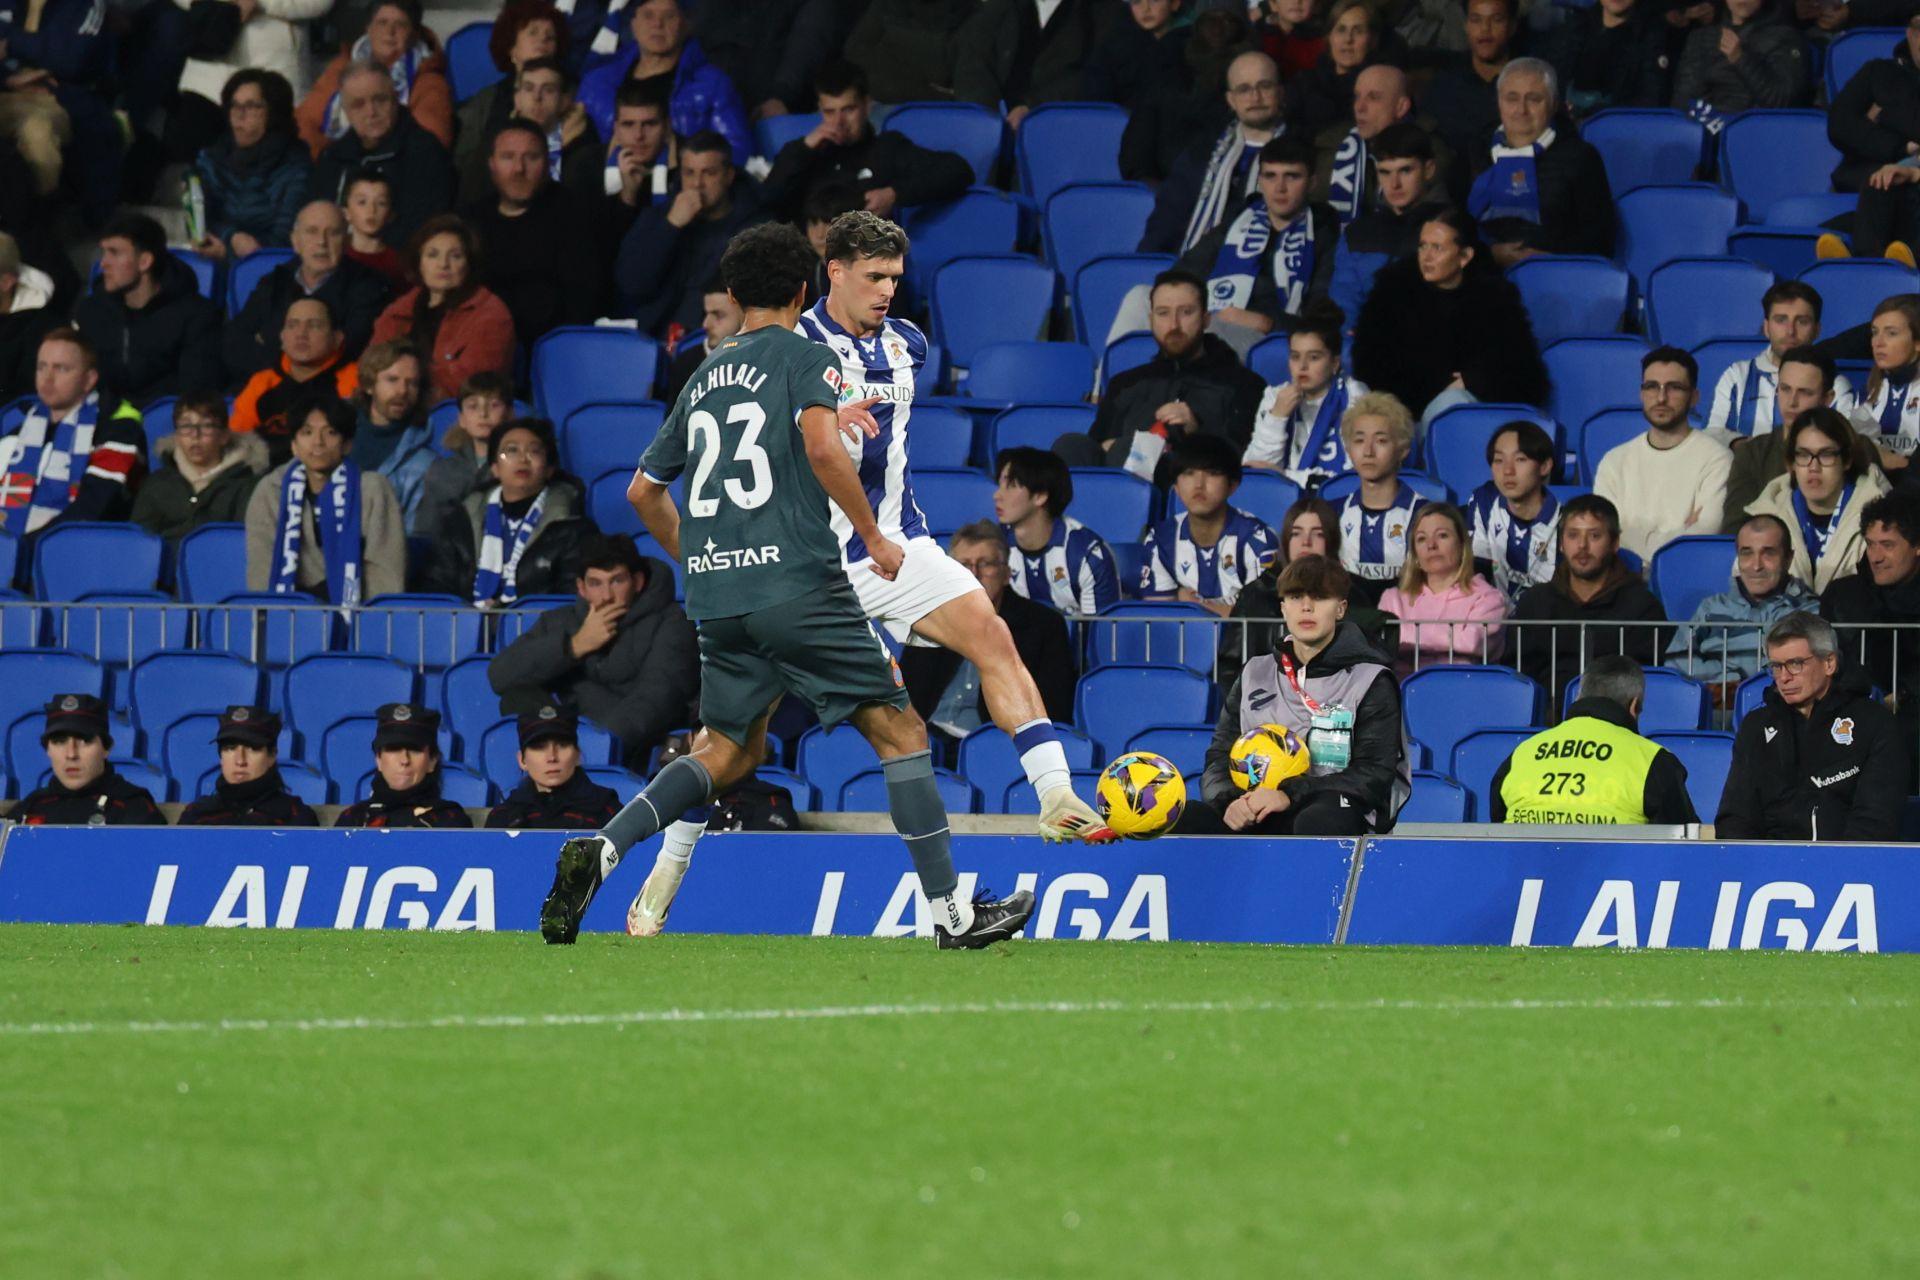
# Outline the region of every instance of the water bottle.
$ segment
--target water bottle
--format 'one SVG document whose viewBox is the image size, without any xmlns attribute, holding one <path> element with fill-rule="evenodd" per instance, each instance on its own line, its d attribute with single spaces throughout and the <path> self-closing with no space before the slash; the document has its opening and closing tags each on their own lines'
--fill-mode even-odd
<svg viewBox="0 0 1920 1280">
<path fill-rule="evenodd" d="M 207 235 L 206 200 L 201 178 L 195 173 L 189 173 L 183 180 L 183 206 L 186 224 L 186 238 L 189 245 L 198 246 Z"/>
<path fill-rule="evenodd" d="M 1355 718 L 1352 711 L 1336 703 L 1323 704 L 1312 716 L 1309 735 L 1310 776 L 1324 776 L 1341 772 L 1349 766 L 1351 758 L 1352 734 Z"/>
</svg>

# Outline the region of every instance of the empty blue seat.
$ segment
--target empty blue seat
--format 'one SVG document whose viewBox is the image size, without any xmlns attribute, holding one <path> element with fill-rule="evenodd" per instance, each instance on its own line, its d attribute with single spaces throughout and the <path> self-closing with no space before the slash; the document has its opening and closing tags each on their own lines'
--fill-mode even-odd
<svg viewBox="0 0 1920 1280">
<path fill-rule="evenodd" d="M 1219 628 L 1212 614 L 1199 605 L 1172 600 L 1119 601 L 1102 612 L 1102 621 L 1084 623 L 1082 629 L 1089 637 L 1091 665 L 1127 664 L 1132 665 L 1184 666 L 1205 675 L 1213 672 Z M 1193 621 L 1145 621 L 1149 618 L 1173 618 L 1190 617 Z"/>
<path fill-rule="evenodd" d="M 147 465 L 150 472 L 157 472 L 165 466 L 162 444 L 171 438 L 174 430 L 174 416 L 178 398 L 174 396 L 162 396 L 141 407 L 142 425 L 147 441 Z"/>
<path fill-rule="evenodd" d="M 176 651 L 151 654 L 133 669 L 128 702 L 136 725 L 147 739 L 150 750 L 157 745 L 156 738 L 182 716 L 200 713 L 218 714 L 233 705 L 258 705 L 262 702 L 260 669 L 230 654 Z"/>
<path fill-rule="evenodd" d="M 838 808 L 843 812 L 884 813 L 889 809 L 885 774 L 881 768 L 869 768 L 857 774 L 842 785 Z M 946 769 L 934 769 L 934 780 L 944 807 L 949 814 L 967 814 L 981 812 L 981 799 L 979 792 L 965 779 Z"/>
<path fill-rule="evenodd" d="M 1604 408 L 1637 404 L 1641 360 L 1650 348 L 1642 339 L 1623 335 L 1614 337 L 1565 339 L 1545 349 L 1542 355 L 1553 383 L 1549 408 L 1555 421 L 1580 425 Z"/>
<path fill-rule="evenodd" d="M 238 593 L 224 598 L 217 607 L 202 609 L 201 646 L 280 668 L 332 648 L 336 612 L 316 605 L 310 597 L 264 593 Z"/>
<path fill-rule="evenodd" d="M 104 696 L 106 690 L 104 670 L 92 658 L 61 649 L 0 651 L 0 722 L 9 725 L 22 716 L 39 711 L 55 694 L 74 693 Z"/>
<path fill-rule="evenodd" d="M 1821 228 L 1831 220 L 1856 211 L 1858 202 L 1857 193 L 1818 192 L 1782 197 L 1772 202 L 1766 212 L 1765 225 L 1794 228 Z"/>
<path fill-rule="evenodd" d="M 1072 402 L 1084 400 L 1093 390 L 1095 358 L 1091 350 L 1077 343 L 1030 341 L 992 343 L 978 348 L 967 378 L 958 385 L 963 395 L 983 401 L 1021 403 L 1036 401 Z"/>
<path fill-rule="evenodd" d="M 887 116 L 883 131 L 901 134 L 920 146 L 933 150 L 950 152 L 960 155 L 972 168 L 975 182 L 982 185 L 990 184 L 1001 151 L 1004 134 L 1004 121 L 998 114 L 972 103 L 950 102 L 918 102 L 897 105 Z"/>
<path fill-rule="evenodd" d="M 874 750 L 852 725 L 843 723 L 830 730 L 816 725 L 801 736 L 797 749 L 797 773 L 815 788 L 823 801 L 837 806 L 844 784 L 859 773 L 876 767 L 879 762 Z"/>
<path fill-rule="evenodd" d="M 753 773 L 756 778 L 771 785 L 784 788 L 790 795 L 797 812 L 817 811 L 820 807 L 817 792 L 807 781 L 791 771 L 781 767 L 763 765 L 757 767 Z"/>
<path fill-rule="evenodd" d="M 186 647 L 190 636 L 193 611 L 158 592 L 89 592 L 76 605 L 55 611 L 55 638 L 61 647 L 83 653 L 101 662 L 109 670 L 111 697 L 116 709 L 124 708 L 126 693 L 124 681 L 125 669 L 159 650 Z"/>
<path fill-rule="evenodd" d="M 1081 183 L 1061 188 L 1046 200 L 1041 226 L 1044 257 L 1064 279 L 1072 280 L 1081 267 L 1099 256 L 1133 254 L 1141 240 L 1154 203 L 1154 193 L 1142 183 Z"/>
<path fill-rule="evenodd" d="M 1734 739 L 1731 733 L 1703 732 L 1667 732 L 1648 734 L 1652 741 L 1672 752 L 1687 770 L 1687 789 L 1697 816 L 1704 823 L 1714 822 L 1732 762 Z"/>
<path fill-rule="evenodd" d="M 1644 734 L 1663 732 L 1690 732 L 1703 728 L 1711 711 L 1711 701 L 1705 685 L 1671 668 L 1651 667 L 1645 669 L 1645 692 L 1638 722 L 1639 731 Z M 1569 684 L 1564 697 L 1563 714 L 1578 700 L 1582 679 L 1577 675 Z"/>
<path fill-rule="evenodd" d="M 1690 348 L 1708 339 L 1731 336 L 1750 331 L 1752 317 L 1760 312 L 1762 295 L 1774 284 L 1774 273 L 1743 258 L 1723 256 L 1712 258 L 1678 258 L 1656 267 L 1647 280 L 1647 315 L 1649 336 L 1654 343 Z"/>
<path fill-rule="evenodd" d="M 1581 427 L 1578 453 L 1582 478 L 1590 483 L 1596 478 L 1599 465 L 1606 453 L 1646 432 L 1650 428 L 1641 410 L 1636 408 L 1618 407 L 1600 411 L 1589 417 Z"/>
<path fill-rule="evenodd" d="M 1728 590 L 1736 559 L 1735 538 L 1731 536 L 1695 535 L 1676 538 L 1655 551 L 1649 567 L 1651 589 L 1660 600 L 1668 618 L 1678 621 L 1689 619 L 1701 601 L 1712 595 Z"/>
<path fill-rule="evenodd" d="M 1047 450 L 1063 434 L 1089 431 L 1097 414 L 1093 405 L 1082 403 L 1058 404 L 1029 404 L 1016 405 L 997 414 L 991 425 L 989 466 L 1003 450 L 1016 447 L 1031 447 Z"/>
<path fill-rule="evenodd" d="M 262 246 L 244 258 L 233 261 L 229 267 L 226 305 L 229 317 L 238 315 L 259 283 L 274 270 L 297 257 L 292 249 Z M 148 418 L 147 429 L 150 437 L 155 435 L 152 422 Z"/>
<path fill-rule="evenodd" d="M 786 145 L 803 138 L 821 123 L 822 117 L 820 112 L 790 113 L 768 117 L 755 122 L 753 128 L 756 153 L 772 161 Z"/>
<path fill-rule="evenodd" d="M 1129 752 L 1149 752 L 1162 756 L 1178 769 L 1187 783 L 1190 800 L 1200 793 L 1205 766 L 1205 755 L 1211 741 L 1213 728 L 1205 726 L 1162 726 L 1149 727 L 1137 733 L 1126 743 L 1125 750 Z"/>
<path fill-rule="evenodd" d="M 995 482 L 981 472 L 968 469 L 929 469 L 916 469 L 912 477 L 914 498 L 935 536 L 942 537 L 973 521 L 992 518 L 994 513 L 993 498 Z"/>
<path fill-rule="evenodd" d="M 322 653 L 302 659 L 291 666 L 286 675 L 283 702 L 286 721 L 308 744 L 338 720 L 354 714 L 372 714 L 382 704 L 414 701 L 415 676 L 412 670 L 393 659 L 363 654 Z"/>
<path fill-rule="evenodd" d="M 968 734 L 958 745 L 956 761 L 958 774 L 980 790 L 989 811 L 995 811 L 1008 785 L 1025 780 L 1025 772 L 1011 737 L 993 725 L 986 724 Z M 1094 744 L 1069 726 L 1055 725 L 1070 768 L 1091 766 L 1094 758 Z"/>
<path fill-rule="evenodd" d="M 932 330 L 957 368 L 970 368 L 979 349 L 994 342 L 1043 337 L 1052 302 L 1056 279 L 1051 269 L 1032 259 L 1017 255 L 988 255 L 956 258 L 941 267 L 935 275 L 932 291 Z"/>
<path fill-rule="evenodd" d="M 196 603 L 214 603 L 247 590 L 245 526 L 239 523 L 215 523 L 201 526 L 180 539 L 176 556 L 176 576 L 180 599 Z"/>
<path fill-rule="evenodd" d="M 451 595 L 398 593 L 375 597 L 354 617 L 353 651 L 388 656 L 417 669 L 441 670 L 480 652 L 487 614 L 471 607 L 470 603 Z"/>
<path fill-rule="evenodd" d="M 1150 482 L 1119 468 L 1080 467 L 1071 470 L 1074 498 L 1071 507 L 1072 516 L 1110 542 L 1129 542 L 1141 540 L 1147 527 L 1158 516 L 1158 492 Z"/>
<path fill-rule="evenodd" d="M 1837 333 L 1854 326 L 1869 323 L 1874 307 L 1891 295 L 1920 291 L 1920 273 L 1886 259 L 1842 259 L 1817 263 L 1801 272 L 1798 279 L 1820 292 L 1822 300 L 1822 327 L 1824 332 Z"/>
<path fill-rule="evenodd" d="M 588 514 L 603 533 L 617 533 L 636 534 L 644 531 L 644 526 L 627 497 L 627 491 L 633 479 L 634 467 L 606 471 L 591 481 L 588 493 Z"/>
<path fill-rule="evenodd" d="M 1614 258 L 1626 268 L 1642 293 L 1653 269 L 1671 258 L 1687 256 L 1719 256 L 1728 253 L 1727 240 L 1738 221 L 1738 204 L 1732 195 L 1704 182 L 1680 185 L 1642 187 L 1622 195 L 1616 200 L 1620 227 Z"/>
<path fill-rule="evenodd" d="M 579 405 L 595 402 L 631 402 L 652 399 L 661 353 L 657 341 L 632 329 L 607 326 L 562 326 L 549 331 L 533 344 L 529 368 L 538 406 L 545 417 L 560 423 Z"/>
<path fill-rule="evenodd" d="M 479 752 L 481 735 L 500 718 L 499 699 L 492 689 L 487 673 L 490 658 L 477 655 L 448 668 L 443 677 L 438 705 L 446 722 L 458 740 L 455 758 L 465 760 Z"/>
<path fill-rule="evenodd" d="M 1442 774 L 1429 771 L 1415 771 L 1412 776 L 1411 794 L 1396 817 L 1396 824 L 1401 825 L 1417 823 L 1459 823 L 1469 821 L 1473 812 L 1471 792 L 1460 783 Z"/>
<path fill-rule="evenodd" d="M 10 534 L 0 532 L 0 587 L 5 587 L 13 581 L 18 562 L 19 546 L 19 539 Z"/>
<path fill-rule="evenodd" d="M 45 642 L 46 618 L 48 611 L 29 601 L 10 588 L 0 587 L 0 649 L 27 648 L 37 647 Z"/>
<path fill-rule="evenodd" d="M 1565 337 L 1612 335 L 1619 332 L 1627 306 L 1630 279 L 1624 269 L 1604 257 L 1584 255 L 1538 255 L 1524 259 L 1509 270 L 1508 277 L 1521 294 L 1538 344 L 1543 348 Z"/>
<path fill-rule="evenodd" d="M 470 746 L 466 753 L 466 765 L 479 771 L 504 794 L 517 785 L 522 775 L 518 762 L 517 720 L 510 717 L 497 720 L 479 736 L 477 747 Z"/>
<path fill-rule="evenodd" d="M 444 49 L 450 86 L 456 102 L 465 102 L 486 88 L 504 79 L 506 75 L 494 63 L 490 50 L 493 25 L 490 20 L 466 23 L 445 40 Z"/>
<path fill-rule="evenodd" d="M 1099 746 L 1101 755 L 1111 759 L 1141 730 L 1164 723 L 1204 723 L 1209 717 L 1212 684 L 1204 677 L 1186 668 L 1115 665 L 1097 669 L 1079 679 L 1076 689 L 1076 724 Z"/>
<path fill-rule="evenodd" d="M 365 796 L 366 790 L 360 780 L 368 771 L 374 755 L 371 745 L 378 721 L 373 714 L 354 714 L 345 716 L 331 724 L 319 736 L 309 735 L 305 755 L 341 796 Z"/>
<path fill-rule="evenodd" d="M 1432 668 L 1417 672 L 1403 681 L 1402 692 L 1406 731 L 1427 745 L 1436 761 L 1451 760 L 1455 744 L 1471 731 L 1482 728 L 1520 728 L 1541 723 L 1546 707 L 1544 690 L 1530 678 L 1504 667 L 1459 665 Z M 1463 781 L 1469 780 L 1455 768 L 1452 775 Z"/>
<path fill-rule="evenodd" d="M 149 591 L 158 584 L 164 545 L 159 536 L 138 525 L 108 522 L 75 522 L 55 525 L 39 536 L 35 544 L 33 573 L 36 595 L 44 601 L 74 601 L 91 592 Z"/>
<path fill-rule="evenodd" d="M 1470 732 L 1460 739 L 1450 752 L 1452 776 L 1471 794 L 1474 812 L 1480 821 L 1492 821 L 1492 794 L 1490 785 L 1501 764 L 1510 757 L 1515 747 L 1535 733 L 1535 729 L 1493 729 Z"/>
<path fill-rule="evenodd" d="M 1120 107 L 1104 103 L 1056 103 L 1039 106 L 1028 115 L 1015 135 L 1015 156 L 1021 190 L 1043 208 L 1054 194 L 1071 184 L 1114 182 L 1120 180 L 1119 159 L 1120 143 L 1127 124 L 1127 113 Z"/>
<path fill-rule="evenodd" d="M 1868 61 L 1892 58 L 1906 36 L 1903 27 L 1883 27 L 1862 27 L 1838 33 L 1828 45 L 1826 52 L 1825 81 L 1829 100 L 1836 96 Z"/>
<path fill-rule="evenodd" d="M 1146 364 L 1158 355 L 1158 346 L 1150 333 L 1136 332 L 1121 336 L 1107 346 L 1101 365 L 1101 378 L 1104 383 L 1123 373 Z"/>
<path fill-rule="evenodd" d="M 1748 225 L 1737 228 L 1728 238 L 1726 252 L 1753 262 L 1773 272 L 1778 279 L 1793 278 L 1818 261 L 1818 239 L 1825 232 L 1819 227 L 1764 226 Z"/>
<path fill-rule="evenodd" d="M 593 477 L 625 468 L 630 478 L 642 453 L 651 443 L 665 418 L 666 406 L 653 400 L 628 402 L 597 402 L 576 407 L 560 426 L 558 436 L 561 465 L 576 476 Z"/>
<path fill-rule="evenodd" d="M 1612 193 L 1617 196 L 1640 185 L 1685 183 L 1694 179 L 1702 158 L 1706 137 L 1704 126 L 1679 110 L 1658 108 L 1612 108 L 1598 112 L 1581 123 L 1580 136 L 1600 152 Z"/>
<path fill-rule="evenodd" d="M 1299 486 L 1279 472 L 1250 469 L 1245 472 L 1240 486 L 1230 499 L 1232 506 L 1267 523 L 1278 536 L 1287 511 L 1300 500 L 1303 494 Z"/>
<path fill-rule="evenodd" d="M 1538 423 L 1557 441 L 1560 434 L 1553 417 L 1529 405 L 1488 403 L 1460 405 L 1438 414 L 1428 428 L 1424 445 L 1428 473 L 1458 494 L 1467 495 L 1491 477 L 1486 452 L 1488 444 L 1505 425 L 1518 420 Z"/>
<path fill-rule="evenodd" d="M 1830 174 L 1839 161 L 1839 152 L 1828 139 L 1826 112 L 1811 110 L 1748 110 L 1730 117 L 1719 137 L 1721 182 L 1746 206 L 1749 222 L 1764 222 L 1771 204 L 1784 197 L 1823 193 L 1831 189 Z"/>
<path fill-rule="evenodd" d="M 1156 254 L 1124 254 L 1097 258 L 1083 266 L 1071 280 L 1074 329 L 1077 340 L 1090 346 L 1106 343 L 1126 295 L 1133 287 L 1150 285 L 1154 277 L 1174 264 L 1173 256 Z"/>
<path fill-rule="evenodd" d="M 974 429 L 972 415 L 965 410 L 951 405 L 919 402 L 912 407 L 909 431 L 909 451 L 911 464 L 916 467 L 966 467 L 971 459 Z"/>
<path fill-rule="evenodd" d="M 1425 500 L 1439 502 L 1452 502 L 1457 497 L 1464 501 L 1466 495 L 1470 490 L 1456 494 L 1451 486 L 1423 472 L 1404 469 L 1399 472 L 1399 479 Z M 1318 496 L 1337 506 L 1360 488 L 1362 479 L 1355 473 L 1347 472 L 1326 481 L 1317 492 Z M 1490 478 L 1490 469 L 1482 456 L 1481 467 L 1482 471 L 1481 484 Z M 1274 523 L 1276 535 L 1280 530 L 1279 523 Z M 1465 449 L 1464 444 L 1459 444 L 1458 448 Z"/>
<path fill-rule="evenodd" d="M 1263 379 L 1269 385 L 1277 385 L 1290 380 L 1290 335 L 1283 333 L 1274 333 L 1257 341 L 1249 351 L 1246 363 L 1248 368 Z"/>
<path fill-rule="evenodd" d="M 1020 209 L 1010 196 L 990 189 L 974 188 L 949 201 L 923 206 L 901 215 L 903 228 L 909 233 L 912 247 L 905 264 L 905 281 L 914 298 L 926 299 L 938 269 L 956 258 L 1014 253 L 1019 239 Z"/>
<path fill-rule="evenodd" d="M 593 765 L 584 767 L 589 778 L 597 784 L 613 790 L 623 806 L 644 790 L 646 780 L 621 767 L 609 765 Z"/>
</svg>

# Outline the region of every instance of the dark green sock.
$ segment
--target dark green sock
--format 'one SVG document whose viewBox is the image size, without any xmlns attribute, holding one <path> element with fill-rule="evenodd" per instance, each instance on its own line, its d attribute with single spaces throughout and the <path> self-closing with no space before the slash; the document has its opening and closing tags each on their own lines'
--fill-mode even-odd
<svg viewBox="0 0 1920 1280">
<path fill-rule="evenodd" d="M 688 810 L 706 802 L 711 796 L 713 784 L 707 769 L 691 756 L 683 756 L 666 765 L 633 801 L 629 802 L 601 832 L 623 856 L 634 846 L 656 834 Z"/>
<path fill-rule="evenodd" d="M 890 813 L 896 830 L 906 842 L 926 897 L 930 900 L 951 896 L 959 883 L 950 852 L 950 822 L 933 777 L 930 752 L 923 751 L 883 762 L 883 769 L 887 785 Z"/>
</svg>

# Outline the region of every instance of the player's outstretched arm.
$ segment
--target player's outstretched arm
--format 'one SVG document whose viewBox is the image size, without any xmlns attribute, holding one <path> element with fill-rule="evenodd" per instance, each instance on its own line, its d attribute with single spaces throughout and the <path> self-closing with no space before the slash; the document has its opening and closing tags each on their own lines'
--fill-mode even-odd
<svg viewBox="0 0 1920 1280">
<path fill-rule="evenodd" d="M 848 518 L 855 532 L 870 550 L 876 571 L 889 581 L 894 580 L 904 556 L 902 549 L 884 537 L 855 467 L 841 442 L 839 420 L 834 410 L 819 406 L 810 406 L 802 411 L 800 421 L 809 465 L 827 494 Z"/>
<path fill-rule="evenodd" d="M 648 530 L 670 557 L 680 560 L 679 535 L 679 514 L 668 486 L 652 479 L 642 469 L 635 474 L 627 492 L 628 500 Z"/>
</svg>

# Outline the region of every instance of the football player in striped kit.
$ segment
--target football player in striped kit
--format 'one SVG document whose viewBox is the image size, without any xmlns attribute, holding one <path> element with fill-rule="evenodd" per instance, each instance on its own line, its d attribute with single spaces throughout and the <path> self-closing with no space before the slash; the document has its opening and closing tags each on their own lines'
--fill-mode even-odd
<svg viewBox="0 0 1920 1280">
<path fill-rule="evenodd" d="M 897 644 L 939 644 L 978 668 L 986 704 L 996 724 L 1011 736 L 1040 802 L 1039 834 L 1050 841 L 1109 842 L 1116 835 L 1072 789 L 1070 768 L 1039 691 L 1020 659 L 1010 633 L 972 573 L 951 559 L 932 535 L 914 497 L 906 442 L 917 370 L 926 358 L 927 341 L 916 325 L 890 315 L 909 241 L 898 225 L 864 210 L 843 213 L 828 226 L 825 255 L 830 293 L 801 314 L 798 333 L 831 349 L 840 363 L 841 428 L 882 532 L 905 552 L 897 573 L 883 576 L 844 513 L 830 506 L 830 521 L 841 546 L 842 563 L 866 613 Z M 659 934 L 708 815 L 702 807 L 667 827 L 655 867 L 628 910 L 628 932 L 638 937 Z"/>
</svg>

